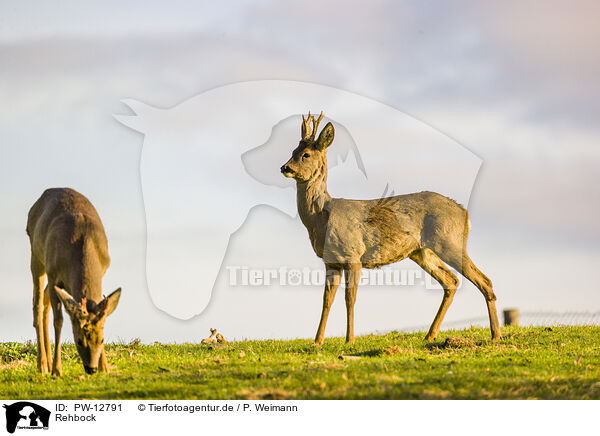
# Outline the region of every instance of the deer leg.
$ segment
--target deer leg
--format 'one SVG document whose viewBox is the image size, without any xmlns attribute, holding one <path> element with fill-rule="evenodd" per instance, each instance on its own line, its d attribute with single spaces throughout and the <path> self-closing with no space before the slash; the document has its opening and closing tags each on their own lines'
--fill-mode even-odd
<svg viewBox="0 0 600 436">
<path fill-rule="evenodd" d="M 55 337 L 55 344 L 52 374 L 58 376 L 62 376 L 61 351 L 61 333 L 63 322 L 62 305 L 59 298 L 54 289 L 54 283 L 49 280 L 47 291 L 50 295 L 50 301 L 52 306 Z"/>
<path fill-rule="evenodd" d="M 49 291 L 47 288 L 44 292 L 43 305 L 43 330 L 45 350 L 48 371 L 51 371 L 52 369 L 51 347 L 49 333 L 49 323 L 50 301 Z"/>
<path fill-rule="evenodd" d="M 436 338 L 439 332 L 444 317 L 452 301 L 459 282 L 457 277 L 451 273 L 442 260 L 431 250 L 426 248 L 423 248 L 412 253 L 409 257 L 433 277 L 437 281 L 441 284 L 444 290 L 444 295 L 440 306 L 432 324 L 424 340 L 432 340 Z"/>
<path fill-rule="evenodd" d="M 345 297 L 347 312 L 347 319 L 346 342 L 349 343 L 354 343 L 354 306 L 356 299 L 357 289 L 361 274 L 362 268 L 362 264 L 349 264 L 344 271 L 346 288 L 345 291 Z"/>
<path fill-rule="evenodd" d="M 465 256 L 463 260 L 462 269 L 462 274 L 474 284 L 481 292 L 484 296 L 486 303 L 489 317 L 492 340 L 496 340 L 501 338 L 501 334 L 495 302 L 496 298 L 492 288 L 491 280 L 487 277 L 476 267 L 468 256 Z"/>
<path fill-rule="evenodd" d="M 33 325 L 36 331 L 37 353 L 37 368 L 42 374 L 46 374 L 48 371 L 48 367 L 46 355 L 46 348 L 44 343 L 43 322 L 43 308 L 45 272 L 44 267 L 39 260 L 32 255 L 31 260 L 31 270 L 33 281 Z"/>
<path fill-rule="evenodd" d="M 103 372 L 108 374 L 109 371 L 108 368 L 107 360 L 104 348 L 103 347 L 101 354 L 99 362 L 99 368 L 100 372 Z"/>
<path fill-rule="evenodd" d="M 335 296 L 336 292 L 341 280 L 341 268 L 335 267 L 331 265 L 326 265 L 326 278 L 323 299 L 323 305 L 321 317 L 317 332 L 315 339 L 315 344 L 323 344 L 325 328 L 329 312 Z"/>
</svg>

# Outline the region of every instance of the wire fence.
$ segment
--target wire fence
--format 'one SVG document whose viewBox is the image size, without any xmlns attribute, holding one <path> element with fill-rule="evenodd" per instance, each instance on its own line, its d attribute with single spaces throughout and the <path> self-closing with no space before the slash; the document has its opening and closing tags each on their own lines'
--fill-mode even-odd
<svg viewBox="0 0 600 436">
<path fill-rule="evenodd" d="M 519 314 L 520 318 L 519 325 L 524 327 L 529 326 L 554 326 L 565 325 L 576 326 L 591 325 L 596 326 L 600 325 L 600 312 L 566 312 L 524 311 Z M 468 328 L 473 326 L 480 327 L 487 327 L 490 320 L 486 317 L 479 317 L 460 320 L 448 321 L 444 321 L 442 325 L 442 330 L 458 330 Z M 428 329 L 430 325 L 423 325 L 402 329 L 403 331 L 410 332 L 423 331 Z"/>
</svg>

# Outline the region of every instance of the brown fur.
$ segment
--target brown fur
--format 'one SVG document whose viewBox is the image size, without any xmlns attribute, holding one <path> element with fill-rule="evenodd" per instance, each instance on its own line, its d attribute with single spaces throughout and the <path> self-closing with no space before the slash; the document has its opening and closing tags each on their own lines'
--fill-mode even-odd
<svg viewBox="0 0 600 436">
<path fill-rule="evenodd" d="M 309 115 L 302 125 L 302 139 L 289 160 L 281 169 L 284 175 L 295 179 L 297 183 L 297 201 L 300 218 L 307 229 L 315 253 L 324 260 L 327 271 L 322 315 L 315 341 L 320 344 L 323 340 L 326 321 L 343 269 L 346 283 L 347 329 L 346 340 L 351 343 L 354 339 L 353 324 L 353 310 L 361 268 L 375 268 L 409 258 L 418 264 L 440 283 L 444 290 L 444 298 L 425 339 L 433 339 L 437 336 L 444 316 L 451 302 L 458 285 L 458 278 L 451 273 L 446 264 L 456 269 L 477 286 L 485 297 L 489 315 L 492 338 L 500 338 L 500 331 L 491 281 L 476 268 L 467 254 L 466 247 L 470 227 L 467 210 L 452 200 L 434 192 L 422 192 L 370 200 L 350 200 L 331 197 L 327 191 L 327 166 L 326 151 L 334 137 L 334 126 L 329 122 L 315 141 L 319 121 Z M 312 118 L 313 126 L 310 130 L 307 125 Z"/>
<path fill-rule="evenodd" d="M 31 270 L 34 286 L 33 295 L 33 315 L 38 347 L 38 368 L 43 374 L 51 370 L 54 375 L 62 375 L 60 338 L 63 320 L 61 307 L 64 306 L 71 319 L 76 346 L 86 372 L 93 373 L 99 368 L 104 372 L 108 371 L 103 342 L 103 328 L 107 317 L 117 306 L 121 292 L 120 288 L 107 297 L 103 298 L 101 284 L 103 276 L 110 263 L 107 241 L 102 223 L 95 208 L 84 196 L 69 188 L 56 188 L 46 190 L 30 209 L 26 229 L 30 239 L 31 249 Z M 48 328 L 50 306 L 54 316 L 55 342 L 54 358 L 52 360 Z M 49 284 L 43 288 L 46 276 Z"/>
</svg>

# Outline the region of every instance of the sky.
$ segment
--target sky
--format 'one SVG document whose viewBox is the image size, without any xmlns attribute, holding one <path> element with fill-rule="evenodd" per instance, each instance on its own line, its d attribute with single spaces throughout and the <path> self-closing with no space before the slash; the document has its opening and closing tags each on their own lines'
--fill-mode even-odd
<svg viewBox="0 0 600 436">
<path fill-rule="evenodd" d="M 523 310 L 600 311 L 598 287 L 588 272 L 598 267 L 600 242 L 598 168 L 600 157 L 598 115 L 600 111 L 600 30 L 596 24 L 600 11 L 597 1 L 509 1 L 494 5 L 482 2 L 364 2 L 348 7 L 346 2 L 189 2 L 45 2 L 31 9 L 19 2 L 4 1 L 0 7 L 0 192 L 3 200 L 0 224 L 0 341 L 33 339 L 28 241 L 24 231 L 27 211 L 47 186 L 72 186 L 92 199 L 106 227 L 113 262 L 103 281 L 108 291 L 122 285 L 125 296 L 105 328 L 108 338 L 174 341 L 199 340 L 214 325 L 232 337 L 312 337 L 318 320 L 322 292 L 317 288 L 290 292 L 260 291 L 291 310 L 272 313 L 267 306 L 244 315 L 244 307 L 252 307 L 252 294 L 216 298 L 207 311 L 191 320 L 177 319 L 156 307 L 148 292 L 145 274 L 145 215 L 139 167 L 145 137 L 119 123 L 112 115 L 132 113 L 121 101 L 131 98 L 159 108 L 173 108 L 210 89 L 243 81 L 272 79 L 302 81 L 342 89 L 391 106 L 453 139 L 483 161 L 468 204 L 472 225 L 468 251 L 494 283 L 499 309 L 516 306 Z M 368 291 L 356 304 L 358 333 L 428 324 L 433 317 L 442 295 L 415 286 L 411 289 Z M 482 297 L 468 284 L 456 297 L 446 320 L 486 316 Z M 256 210 L 247 219 L 256 232 L 231 239 L 241 253 L 269 229 L 260 230 L 262 210 Z M 338 296 L 326 334 L 343 334 L 344 300 Z M 282 231 L 305 232 L 298 222 L 281 222 Z"/>
</svg>

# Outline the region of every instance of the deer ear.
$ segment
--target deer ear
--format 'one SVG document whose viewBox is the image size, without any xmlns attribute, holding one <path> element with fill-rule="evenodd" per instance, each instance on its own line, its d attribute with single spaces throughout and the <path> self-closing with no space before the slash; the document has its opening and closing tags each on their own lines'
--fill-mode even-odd
<svg viewBox="0 0 600 436">
<path fill-rule="evenodd" d="M 107 316 L 111 314 L 116 308 L 118 304 L 120 298 L 121 292 L 121 288 L 119 288 L 116 290 L 107 297 L 105 297 L 103 303 L 101 304 L 105 304 L 105 305 L 102 311 L 104 312 L 104 316 Z"/>
<path fill-rule="evenodd" d="M 71 318 L 76 317 L 80 314 L 80 307 L 78 303 L 72 298 L 72 296 L 62 289 L 54 285 L 54 290 L 58 296 L 63 305 L 64 305 L 65 309 Z"/>
<path fill-rule="evenodd" d="M 94 318 L 92 322 L 95 324 L 104 323 L 107 317 L 115 310 L 119 300 L 121 292 L 121 288 L 118 289 L 105 298 L 97 305 L 98 309 Z"/>
<path fill-rule="evenodd" d="M 319 136 L 317 141 L 317 145 L 320 150 L 323 150 L 330 146 L 334 138 L 335 131 L 333 125 L 330 121 L 324 128 L 321 132 Z"/>
</svg>

